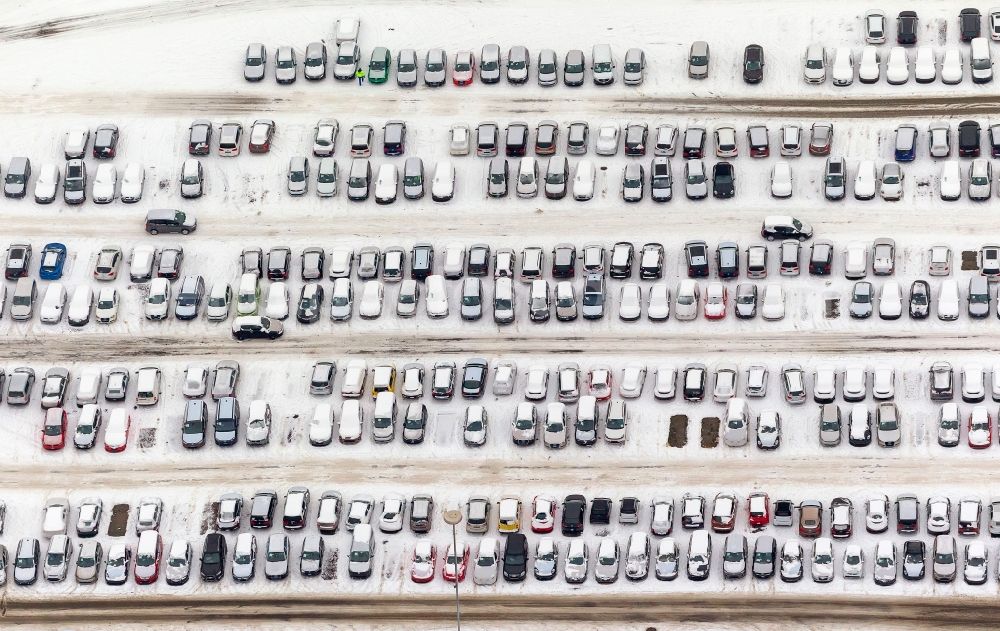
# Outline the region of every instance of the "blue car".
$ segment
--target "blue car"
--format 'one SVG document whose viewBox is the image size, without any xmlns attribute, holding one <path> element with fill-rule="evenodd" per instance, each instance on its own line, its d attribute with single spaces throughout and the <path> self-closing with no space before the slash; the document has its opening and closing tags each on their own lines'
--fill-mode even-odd
<svg viewBox="0 0 1000 631">
<path fill-rule="evenodd" d="M 60 243 L 50 243 L 45 245 L 42 251 L 40 259 L 40 278 L 44 280 L 58 280 L 62 276 L 66 255 L 67 249 L 65 245 Z"/>
<path fill-rule="evenodd" d="M 894 154 L 895 161 L 900 162 L 909 162 L 914 160 L 915 156 L 917 140 L 917 130 L 915 126 L 911 124 L 903 124 L 898 127 L 896 131 Z"/>
</svg>

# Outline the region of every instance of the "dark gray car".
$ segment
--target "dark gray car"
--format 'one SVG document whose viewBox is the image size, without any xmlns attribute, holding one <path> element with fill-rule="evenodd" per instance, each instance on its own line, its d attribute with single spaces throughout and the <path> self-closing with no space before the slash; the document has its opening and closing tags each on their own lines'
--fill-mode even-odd
<svg viewBox="0 0 1000 631">
<path fill-rule="evenodd" d="M 546 198 L 553 199 L 562 199 L 566 195 L 569 170 L 567 157 L 554 157 L 549 158 L 544 180 L 544 191 Z"/>
<path fill-rule="evenodd" d="M 623 81 L 625 85 L 636 86 L 641 85 L 643 81 L 646 62 L 644 51 L 639 48 L 632 48 L 627 51 L 624 62 Z"/>
<path fill-rule="evenodd" d="M 774 538 L 770 536 L 759 536 L 755 542 L 753 559 L 752 564 L 752 573 L 755 578 L 767 579 L 773 577 L 775 570 L 775 563 L 777 552 L 776 542 Z"/>
<path fill-rule="evenodd" d="M 509 164 L 506 158 L 495 157 L 490 160 L 489 166 L 487 192 L 490 197 L 496 198 L 505 197 L 508 192 Z"/>
<path fill-rule="evenodd" d="M 583 51 L 575 49 L 567 52 L 564 61 L 563 74 L 563 78 L 565 85 L 575 87 L 583 85 L 585 77 L 585 59 Z"/>
<path fill-rule="evenodd" d="M 480 61 L 480 80 L 486 84 L 493 84 L 499 82 L 501 74 L 501 66 L 500 50 L 499 46 L 495 44 L 486 44 L 482 49 Z"/>
<path fill-rule="evenodd" d="M 405 160 L 403 172 L 403 193 L 405 198 L 413 200 L 422 198 L 424 195 L 424 167 L 421 158 L 417 157 L 410 157 Z"/>
<path fill-rule="evenodd" d="M 67 204 L 75 205 L 82 204 L 86 199 L 87 175 L 86 167 L 82 159 L 72 159 L 67 161 L 65 168 L 65 174 L 63 179 L 64 199 Z"/>
<path fill-rule="evenodd" d="M 598 319 L 603 317 L 606 294 L 605 281 L 603 274 L 588 274 L 585 278 L 583 295 L 582 300 L 581 313 L 585 319 Z"/>
<path fill-rule="evenodd" d="M 315 576 L 321 573 L 322 568 L 325 548 L 323 538 L 319 535 L 307 535 L 303 540 L 300 561 L 300 572 L 302 576 Z"/>
<path fill-rule="evenodd" d="M 4 182 L 4 195 L 9 198 L 21 198 L 25 196 L 27 188 L 27 184 L 31 173 L 30 160 L 25 157 L 15 157 L 11 159 Z"/>
<path fill-rule="evenodd" d="M 39 566 L 40 546 L 38 540 L 34 538 L 24 538 L 20 540 L 17 548 L 14 565 L 14 580 L 17 585 L 30 585 L 36 583 Z"/>
<path fill-rule="evenodd" d="M 202 276 L 198 275 L 185 276 L 176 297 L 175 313 L 175 317 L 180 320 L 191 320 L 197 318 L 205 293 L 205 284 Z"/>
</svg>

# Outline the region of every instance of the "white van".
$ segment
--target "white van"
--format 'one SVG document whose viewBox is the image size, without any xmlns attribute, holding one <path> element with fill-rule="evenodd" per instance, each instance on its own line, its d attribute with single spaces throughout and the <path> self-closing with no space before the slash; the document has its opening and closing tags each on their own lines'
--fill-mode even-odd
<svg viewBox="0 0 1000 631">
<path fill-rule="evenodd" d="M 383 391 L 378 393 L 375 402 L 375 408 L 373 417 L 372 434 L 372 438 L 377 442 L 388 442 L 393 440 L 395 432 L 395 420 L 397 409 L 396 399 L 394 393 L 390 391 Z"/>
<path fill-rule="evenodd" d="M 157 404 L 160 396 L 161 382 L 161 372 L 159 368 L 153 367 L 142 367 L 137 372 L 137 384 L 136 405 L 149 406 Z"/>
<path fill-rule="evenodd" d="M 253 273 L 243 273 L 240 280 L 237 298 L 237 315 L 253 315 L 257 313 L 259 300 L 259 287 L 258 283 L 259 279 L 257 275 Z"/>
<path fill-rule="evenodd" d="M 360 402 L 356 399 L 351 399 L 343 402 L 342 406 L 339 433 L 339 442 L 347 444 L 351 444 L 359 442 L 363 429 L 363 415 Z"/>
<path fill-rule="evenodd" d="M 971 74 L 974 83 L 987 83 L 992 81 L 993 77 L 993 63 L 988 39 L 982 37 L 978 37 L 971 40 L 970 61 Z"/>
<path fill-rule="evenodd" d="M 85 367 L 81 372 L 79 380 L 76 398 L 77 406 L 82 408 L 85 404 L 96 404 L 101 389 L 102 381 L 102 374 L 99 368 L 89 367 Z"/>
<path fill-rule="evenodd" d="M 76 327 L 83 326 L 89 323 L 94 301 L 94 295 L 92 289 L 88 286 L 79 286 L 74 290 L 68 311 L 68 323 L 72 326 Z"/>
</svg>

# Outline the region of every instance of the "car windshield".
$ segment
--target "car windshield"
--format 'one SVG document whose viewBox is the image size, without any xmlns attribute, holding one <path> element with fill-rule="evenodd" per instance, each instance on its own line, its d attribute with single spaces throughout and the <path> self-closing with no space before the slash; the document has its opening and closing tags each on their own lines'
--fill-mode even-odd
<svg viewBox="0 0 1000 631">
<path fill-rule="evenodd" d="M 22 173 L 12 173 L 8 172 L 5 182 L 13 184 L 19 184 L 24 183 L 25 179 Z"/>
<path fill-rule="evenodd" d="M 428 60 L 426 67 L 426 72 L 440 72 L 444 70 L 444 64 L 438 61 L 432 61 Z"/>
<path fill-rule="evenodd" d="M 281 562 L 286 560 L 286 555 L 284 550 L 269 550 L 267 554 L 267 562 Z M 352 560 L 354 560 L 354 554 L 352 551 Z"/>
<path fill-rule="evenodd" d="M 382 59 L 375 59 L 371 61 L 370 66 L 370 71 L 384 71 L 386 68 L 386 64 L 384 58 Z"/>
<path fill-rule="evenodd" d="M 538 67 L 539 73 L 544 74 L 551 74 L 556 71 L 556 67 L 554 63 L 540 63 Z"/>
<path fill-rule="evenodd" d="M 703 184 L 706 179 L 704 173 L 689 173 L 687 177 L 687 183 L 693 185 Z"/>
<path fill-rule="evenodd" d="M 716 184 L 727 185 L 732 183 L 733 179 L 732 175 L 730 171 L 726 169 L 717 170 L 714 176 L 714 180 Z"/>
<path fill-rule="evenodd" d="M 466 427 L 466 431 L 474 432 L 478 432 L 483 431 L 484 427 L 481 420 L 476 419 L 471 421 L 467 423 Z"/>
<path fill-rule="evenodd" d="M 625 428 L 625 419 L 622 417 L 609 417 L 606 422 L 606 429 L 620 430 Z"/>
<path fill-rule="evenodd" d="M 354 65 L 355 63 L 353 53 L 348 53 L 346 54 L 338 55 L 337 60 L 337 64 L 342 65 Z"/>
<path fill-rule="evenodd" d="M 805 66 L 809 69 L 816 69 L 816 70 L 824 68 L 824 63 L 822 59 L 808 59 Z"/>
<path fill-rule="evenodd" d="M 708 57 L 703 55 L 692 55 L 690 59 L 691 66 L 708 66 Z"/>
<path fill-rule="evenodd" d="M 635 73 L 641 71 L 642 67 L 641 63 L 637 62 L 627 62 L 624 66 L 625 72 Z"/>
<path fill-rule="evenodd" d="M 594 63 L 593 70 L 595 72 L 611 72 L 612 68 L 612 64 L 609 60 L 608 62 L 598 62 Z"/>
<path fill-rule="evenodd" d="M 412 72 L 416 70 L 416 66 L 412 63 L 407 61 L 407 62 L 400 61 L 398 67 L 398 72 Z"/>
<path fill-rule="evenodd" d="M 351 176 L 349 182 L 349 186 L 353 188 L 362 188 L 367 187 L 367 178 L 363 176 Z"/>
<path fill-rule="evenodd" d="M 724 561 L 729 562 L 738 562 L 743 561 L 744 557 L 742 552 L 738 551 L 726 551 L 724 554 Z"/>
<path fill-rule="evenodd" d="M 289 178 L 291 182 L 296 182 L 296 183 L 305 181 L 305 171 L 301 169 L 292 169 L 289 174 Z"/>
<path fill-rule="evenodd" d="M 418 186 L 422 184 L 422 177 L 417 174 L 405 175 L 403 179 L 404 186 Z"/>
<path fill-rule="evenodd" d="M 761 69 L 762 65 L 760 61 L 756 60 L 748 60 L 746 63 L 746 70 L 757 70 Z"/>
<path fill-rule="evenodd" d="M 642 184 L 642 180 L 638 178 L 632 177 L 627 177 L 627 175 L 624 179 L 624 186 L 628 188 L 640 188 Z"/>
</svg>

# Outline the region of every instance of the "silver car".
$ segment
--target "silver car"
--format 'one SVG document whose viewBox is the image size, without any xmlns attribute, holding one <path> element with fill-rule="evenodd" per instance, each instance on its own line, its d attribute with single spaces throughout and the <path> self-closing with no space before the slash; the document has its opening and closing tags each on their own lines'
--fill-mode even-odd
<svg viewBox="0 0 1000 631">
<path fill-rule="evenodd" d="M 508 53 L 507 64 L 507 79 L 509 83 L 516 84 L 524 83 L 528 80 L 530 65 L 530 56 L 527 48 L 519 45 L 510 48 Z"/>
<path fill-rule="evenodd" d="M 289 84 L 295 81 L 297 73 L 297 61 L 296 54 L 293 48 L 289 46 L 278 46 L 275 58 L 275 78 L 278 84 Z"/>
<path fill-rule="evenodd" d="M 352 41 L 346 41 L 339 44 L 334 67 L 334 78 L 338 80 L 352 80 L 355 76 L 360 58 L 360 49 L 356 42 Z"/>
<path fill-rule="evenodd" d="M 447 64 L 445 52 L 439 48 L 429 49 L 426 55 L 424 71 L 424 83 L 430 87 L 439 87 L 445 84 L 447 70 Z"/>
<path fill-rule="evenodd" d="M 47 552 L 45 556 L 42 568 L 44 577 L 51 582 L 60 582 L 64 580 L 68 572 L 69 564 L 72 557 L 72 549 L 70 540 L 65 534 L 57 534 L 51 538 Z"/>
<path fill-rule="evenodd" d="M 646 60 L 645 55 L 643 50 L 639 48 L 632 48 L 627 51 L 624 61 L 623 81 L 625 85 L 637 86 L 643 83 Z"/>
<path fill-rule="evenodd" d="M 331 157 L 325 157 L 320 160 L 317 170 L 316 192 L 319 197 L 332 197 L 336 195 L 337 191 L 338 168 L 335 159 Z"/>
<path fill-rule="evenodd" d="M 123 585 L 128 579 L 129 570 L 131 558 L 131 549 L 126 543 L 115 543 L 109 548 L 105 570 L 105 582 L 109 585 Z"/>
<path fill-rule="evenodd" d="M 265 73 L 267 58 L 267 54 L 265 46 L 260 43 L 252 43 L 247 46 L 244 64 L 244 78 L 248 81 L 259 81 L 263 79 Z"/>
<path fill-rule="evenodd" d="M 103 550 L 99 541 L 92 539 L 84 540 L 80 545 L 77 560 L 75 574 L 77 582 L 81 584 L 88 584 L 97 582 L 98 575 L 103 559 Z"/>
<path fill-rule="evenodd" d="M 289 194 L 293 196 L 300 196 L 305 194 L 308 188 L 309 168 L 309 164 L 308 159 L 302 156 L 294 156 L 290 159 L 287 178 L 287 186 Z"/>
<path fill-rule="evenodd" d="M 615 582 L 617 580 L 619 572 L 619 546 L 617 541 L 610 537 L 604 537 L 601 541 L 598 549 L 594 572 L 596 581 L 603 584 Z"/>
<path fill-rule="evenodd" d="M 417 59 L 415 50 L 411 49 L 403 49 L 398 52 L 397 61 L 396 76 L 397 84 L 401 87 L 414 87 L 417 83 L 418 75 Z"/>
<path fill-rule="evenodd" d="M 183 162 L 180 178 L 180 191 L 183 198 L 188 199 L 201 197 L 203 193 L 203 169 L 200 160 L 193 158 L 189 158 Z"/>
<path fill-rule="evenodd" d="M 306 46 L 304 65 L 304 77 L 308 80 L 320 80 L 326 78 L 327 54 L 326 45 L 322 42 L 312 42 Z"/>
<path fill-rule="evenodd" d="M 300 559 L 300 574 L 303 576 L 312 576 L 319 575 L 322 570 L 324 551 L 324 541 L 320 535 L 315 534 L 311 535 L 307 535 L 303 540 Z"/>
<path fill-rule="evenodd" d="M 949 583 L 955 580 L 957 572 L 957 555 L 954 537 L 945 534 L 935 536 L 933 547 L 932 562 L 934 581 L 941 583 Z"/>
<path fill-rule="evenodd" d="M 405 198 L 412 200 L 419 199 L 424 196 L 424 168 L 422 160 L 418 157 L 411 157 L 406 159 L 403 170 L 403 193 Z"/>
<path fill-rule="evenodd" d="M 901 439 L 900 419 L 897 406 L 891 402 L 880 402 L 877 408 L 877 427 L 876 436 L 880 447 L 895 447 L 899 446 Z"/>
<path fill-rule="evenodd" d="M 583 51 L 575 49 L 567 52 L 564 60 L 563 73 L 563 78 L 565 85 L 573 87 L 581 86 L 584 82 L 585 76 L 585 59 Z"/>
<path fill-rule="evenodd" d="M 192 560 L 192 548 L 189 542 L 185 540 L 175 540 L 171 546 L 166 563 L 165 574 L 167 585 L 181 585 L 187 582 L 190 575 Z"/>
<path fill-rule="evenodd" d="M 746 576 L 747 560 L 747 541 L 744 535 L 731 534 L 726 537 L 723 555 L 723 567 L 724 577 L 728 579 L 742 578 Z"/>
<path fill-rule="evenodd" d="M 661 540 L 658 545 L 655 566 L 655 575 L 658 580 L 665 580 L 669 581 L 677 578 L 679 566 L 679 550 L 673 538 L 668 537 Z"/>
<path fill-rule="evenodd" d="M 547 87 L 555 85 L 558 82 L 557 59 L 555 52 L 550 49 L 544 49 L 539 52 L 538 58 L 537 75 L 538 85 Z"/>
<path fill-rule="evenodd" d="M 704 41 L 695 41 L 692 45 L 689 52 L 688 67 L 688 77 L 695 79 L 704 79 L 708 77 L 710 56 L 708 43 Z"/>
<path fill-rule="evenodd" d="M 480 61 L 480 79 L 483 83 L 488 84 L 497 83 L 500 79 L 501 73 L 500 64 L 501 66 L 500 48 L 495 44 L 488 44 L 483 46 Z"/>
<path fill-rule="evenodd" d="M 271 580 L 278 580 L 286 578 L 288 574 L 289 560 L 289 541 L 287 536 L 283 534 L 271 534 L 268 538 L 267 542 L 265 564 L 264 568 L 266 577 Z"/>
<path fill-rule="evenodd" d="M 589 551 L 585 541 L 578 539 L 572 539 L 564 561 L 564 575 L 567 583 L 583 583 L 586 579 L 589 567 Z"/>
<path fill-rule="evenodd" d="M 233 579 L 240 582 L 250 581 L 254 578 L 255 572 L 257 546 L 255 536 L 251 533 L 240 533 L 237 538 L 233 553 L 232 572 Z"/>
</svg>

